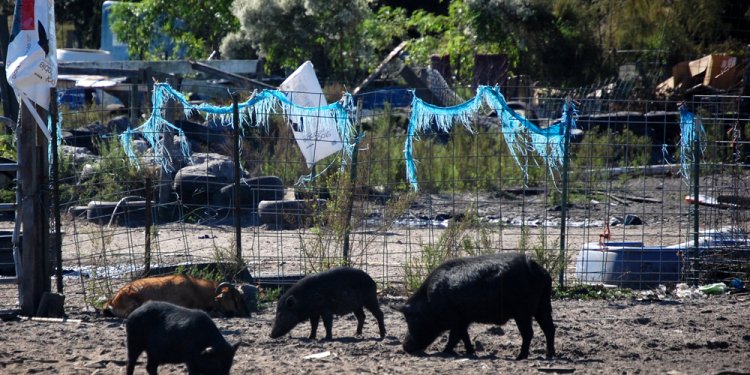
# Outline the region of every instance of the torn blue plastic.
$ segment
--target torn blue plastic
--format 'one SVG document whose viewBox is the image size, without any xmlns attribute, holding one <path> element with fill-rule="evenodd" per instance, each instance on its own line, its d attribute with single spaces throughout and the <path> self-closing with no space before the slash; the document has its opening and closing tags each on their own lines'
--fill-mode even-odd
<svg viewBox="0 0 750 375">
<path fill-rule="evenodd" d="M 528 151 L 533 150 L 545 163 L 551 172 L 556 172 L 562 165 L 565 149 L 565 126 L 569 126 L 569 130 L 575 128 L 575 117 L 577 113 L 574 104 L 567 102 L 563 108 L 563 115 L 561 121 L 546 128 L 540 128 L 511 109 L 497 87 L 479 86 L 475 98 L 458 105 L 449 107 L 439 107 L 426 103 L 414 96 L 412 103 L 412 112 L 405 142 L 404 152 L 407 180 L 414 191 L 418 190 L 416 175 L 416 163 L 413 153 L 413 142 L 418 139 L 419 132 L 424 132 L 434 124 L 442 131 L 449 132 L 454 123 L 459 123 L 472 133 L 471 120 L 485 104 L 497 112 L 504 139 L 514 160 L 522 170 L 525 177 L 528 176 L 527 165 Z"/>
</svg>

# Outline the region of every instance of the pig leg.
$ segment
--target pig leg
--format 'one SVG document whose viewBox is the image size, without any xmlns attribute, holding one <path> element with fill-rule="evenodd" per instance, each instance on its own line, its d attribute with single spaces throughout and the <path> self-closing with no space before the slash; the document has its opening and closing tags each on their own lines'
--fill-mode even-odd
<svg viewBox="0 0 750 375">
<path fill-rule="evenodd" d="M 444 353 L 455 353 L 454 349 L 459 340 L 462 340 L 464 343 L 465 349 L 468 355 L 471 355 L 475 353 L 475 350 L 471 342 L 468 332 L 468 326 L 460 328 L 455 328 L 450 330 L 449 337 L 448 341 L 444 350 Z"/>
<path fill-rule="evenodd" d="M 555 337 L 555 329 L 550 311 L 536 316 L 536 320 L 545 335 L 546 343 L 547 358 L 550 359 L 554 357 L 555 355 L 554 341 Z"/>
<path fill-rule="evenodd" d="M 516 359 L 519 360 L 528 358 L 530 345 L 531 341 L 533 337 L 533 329 L 531 317 L 528 314 L 523 317 L 518 317 L 517 315 L 514 319 L 522 337 L 522 345 L 520 354 L 518 355 Z"/>
<path fill-rule="evenodd" d="M 134 349 L 136 345 L 129 342 L 132 340 L 128 339 L 128 353 L 127 370 L 126 368 L 127 375 L 133 375 L 135 366 L 138 358 L 143 351 L 140 349 Z"/>
<path fill-rule="evenodd" d="M 326 312 L 322 314 L 322 316 L 323 324 L 325 328 L 326 332 L 325 340 L 332 340 L 332 330 L 333 314 L 329 312 Z"/>
<path fill-rule="evenodd" d="M 382 311 L 378 306 L 377 297 L 373 297 L 371 301 L 367 304 L 365 306 L 373 315 L 376 319 L 378 324 L 380 336 L 381 340 L 385 337 L 386 331 L 384 323 L 384 315 Z"/>
<path fill-rule="evenodd" d="M 363 308 L 360 307 L 360 308 L 354 311 L 354 314 L 357 320 L 357 324 L 356 335 L 362 335 L 362 331 L 365 319 L 365 314 Z"/>
<path fill-rule="evenodd" d="M 154 361 L 151 360 L 150 355 L 148 360 L 146 368 L 149 375 L 157 375 L 157 373 L 158 363 Z"/>
<path fill-rule="evenodd" d="M 309 339 L 315 339 L 319 321 L 320 316 L 316 315 L 310 318 L 311 330 L 310 334 Z"/>
</svg>

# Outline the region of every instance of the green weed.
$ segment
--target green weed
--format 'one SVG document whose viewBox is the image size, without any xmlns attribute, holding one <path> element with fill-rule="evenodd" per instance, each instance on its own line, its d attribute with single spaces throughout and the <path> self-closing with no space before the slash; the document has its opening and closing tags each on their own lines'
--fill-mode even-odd
<svg viewBox="0 0 750 375">
<path fill-rule="evenodd" d="M 476 218 L 470 214 L 473 210 L 467 209 L 468 213 L 462 221 L 451 221 L 446 229 L 442 231 L 437 241 L 433 244 L 420 243 L 419 256 L 407 259 L 403 266 L 406 290 L 411 292 L 417 289 L 431 272 L 445 261 L 465 256 L 476 256 L 496 252 L 499 247 L 495 240 L 497 231 L 501 228 L 478 222 Z"/>
</svg>

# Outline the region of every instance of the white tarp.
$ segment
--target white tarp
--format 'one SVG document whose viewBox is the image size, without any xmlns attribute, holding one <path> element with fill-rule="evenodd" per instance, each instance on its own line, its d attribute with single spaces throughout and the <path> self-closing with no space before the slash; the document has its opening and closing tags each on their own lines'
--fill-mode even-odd
<svg viewBox="0 0 750 375">
<path fill-rule="evenodd" d="M 6 74 L 9 84 L 14 88 L 16 95 L 29 100 L 44 108 L 49 110 L 49 100 L 50 88 L 56 86 L 57 76 L 56 43 L 53 0 L 16 0 L 16 4 L 11 35 L 7 53 Z"/>
<path fill-rule="evenodd" d="M 335 118 L 331 117 L 329 111 L 322 111 L 314 112 L 293 110 L 285 114 L 291 123 L 292 129 L 297 143 L 306 161 L 309 166 L 342 149 L 342 145 Z M 286 93 L 288 99 L 297 105 L 304 107 L 320 107 L 328 105 L 310 60 L 306 61 L 280 85 L 280 90 Z"/>
</svg>

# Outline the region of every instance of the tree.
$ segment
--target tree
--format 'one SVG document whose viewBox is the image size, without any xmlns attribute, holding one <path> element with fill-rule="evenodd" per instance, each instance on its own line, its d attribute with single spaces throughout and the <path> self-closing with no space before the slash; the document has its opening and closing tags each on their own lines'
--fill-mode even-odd
<svg viewBox="0 0 750 375">
<path fill-rule="evenodd" d="M 360 41 L 362 22 L 372 14 L 366 0 L 280 0 L 276 1 L 256 0 L 235 0 L 233 14 L 240 20 L 242 31 L 271 68 L 296 67 L 306 60 L 311 60 L 321 75 L 346 81 L 351 80 L 358 75 L 362 45 Z M 230 48 L 226 43 L 224 48 Z"/>
<path fill-rule="evenodd" d="M 516 73 L 531 75 L 538 79 L 563 85 L 579 83 L 592 80 L 602 68 L 600 62 L 601 50 L 597 44 L 593 27 L 596 21 L 587 14 L 590 9 L 582 5 L 588 0 L 466 0 L 468 10 L 474 17 L 473 25 L 476 30 L 477 38 L 485 43 L 496 44 L 502 47 L 512 58 Z"/>
<path fill-rule="evenodd" d="M 447 16 L 416 10 L 406 23 L 410 33 L 415 36 L 411 41 L 408 60 L 412 64 L 424 66 L 429 65 L 431 55 L 436 54 L 442 55 L 446 54 L 450 55 L 453 78 L 459 82 L 468 82 L 473 78 L 474 55 L 478 53 L 506 53 L 513 62 L 517 57 L 517 51 L 510 43 L 503 43 L 498 39 L 489 40 L 480 36 L 474 24 L 478 15 L 470 10 L 463 0 L 455 0 L 450 3 Z"/>
<path fill-rule="evenodd" d="M 90 48 L 95 49 L 100 47 L 101 21 L 102 0 L 57 0 L 55 3 L 55 15 L 57 23 L 71 22 L 74 26 L 75 44 L 82 48 Z"/>
<path fill-rule="evenodd" d="M 140 2 L 124 2 L 115 4 L 112 8 L 112 29 L 118 38 L 128 44 L 129 53 L 131 57 L 139 59 L 171 59 L 179 57 L 196 59 L 205 58 L 219 49 L 222 37 L 238 29 L 239 25 L 238 21 L 231 13 L 232 0 L 182 0 L 178 1 L 158 0 L 144 0 Z"/>
</svg>

